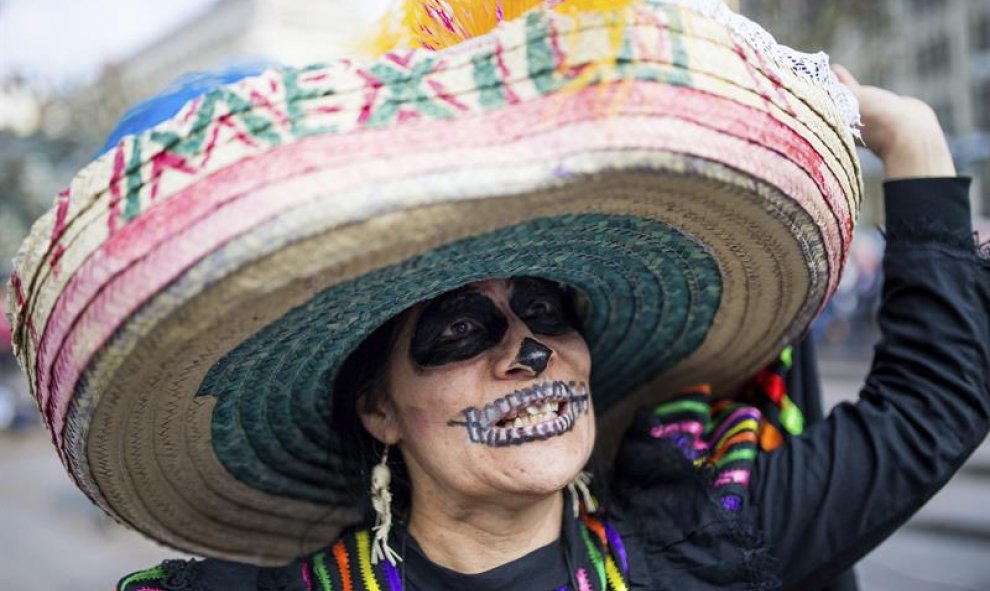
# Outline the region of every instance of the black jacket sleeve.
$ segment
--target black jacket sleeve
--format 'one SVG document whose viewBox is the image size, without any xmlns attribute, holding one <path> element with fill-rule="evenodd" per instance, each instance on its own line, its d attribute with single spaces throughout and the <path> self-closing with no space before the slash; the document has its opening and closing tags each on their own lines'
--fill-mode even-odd
<svg viewBox="0 0 990 591">
<path fill-rule="evenodd" d="M 967 179 L 916 179 L 888 182 L 885 186 L 887 214 L 887 244 L 884 264 L 885 282 L 879 321 L 882 337 L 858 402 L 838 405 L 828 418 L 778 450 L 758 456 L 754 469 L 751 496 L 758 522 L 777 561 L 784 589 L 800 588 L 813 589 L 823 585 L 879 544 L 939 490 L 987 435 L 990 414 L 990 262 L 979 254 L 971 233 Z"/>
</svg>

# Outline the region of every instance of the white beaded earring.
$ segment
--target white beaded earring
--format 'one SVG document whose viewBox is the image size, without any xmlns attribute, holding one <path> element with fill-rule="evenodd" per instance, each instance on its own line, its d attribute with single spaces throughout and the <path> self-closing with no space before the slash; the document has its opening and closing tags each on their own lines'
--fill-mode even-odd
<svg viewBox="0 0 990 591">
<path fill-rule="evenodd" d="M 575 477 L 567 486 L 571 496 L 573 513 L 575 518 L 579 516 L 581 501 L 583 500 L 585 511 L 589 514 L 594 514 L 598 509 L 598 504 L 590 491 L 589 485 L 593 476 L 588 471 L 581 471 Z"/>
<path fill-rule="evenodd" d="M 386 444 L 380 463 L 373 467 L 371 478 L 371 502 L 376 515 L 375 524 L 373 528 L 374 535 L 372 544 L 371 563 L 376 565 L 385 557 L 394 567 L 401 559 L 400 555 L 389 547 L 388 543 L 392 520 L 391 506 L 392 496 L 389 488 L 391 476 L 390 469 L 387 464 L 389 448 Z"/>
</svg>

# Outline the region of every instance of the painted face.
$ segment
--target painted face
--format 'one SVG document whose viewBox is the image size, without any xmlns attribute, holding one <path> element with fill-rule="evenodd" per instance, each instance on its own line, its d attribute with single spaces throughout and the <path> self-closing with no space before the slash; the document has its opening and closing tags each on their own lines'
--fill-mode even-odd
<svg viewBox="0 0 990 591">
<path fill-rule="evenodd" d="M 399 444 L 413 480 L 413 488 L 428 486 L 447 487 L 468 494 L 490 494 L 496 491 L 533 493 L 558 491 L 580 471 L 590 455 L 594 439 L 594 424 L 589 396 L 590 356 L 564 291 L 554 282 L 533 278 L 488 280 L 465 286 L 417 306 L 406 315 L 388 365 L 387 380 L 394 426 L 389 435 Z"/>
</svg>

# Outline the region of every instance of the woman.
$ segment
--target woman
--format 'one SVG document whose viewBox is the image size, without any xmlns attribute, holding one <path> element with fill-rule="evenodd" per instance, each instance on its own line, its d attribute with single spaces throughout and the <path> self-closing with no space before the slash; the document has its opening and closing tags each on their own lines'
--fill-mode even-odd
<svg viewBox="0 0 990 591">
<path fill-rule="evenodd" d="M 964 180 L 957 180 L 941 129 L 928 107 L 840 76 L 860 101 L 865 142 L 884 160 L 887 173 L 887 254 L 881 342 L 861 399 L 769 453 L 774 434 L 752 406 L 712 404 L 708 393 L 727 394 L 779 354 L 780 342 L 801 333 L 836 282 L 858 195 L 857 170 L 834 90 L 810 85 L 734 36 L 746 27 L 720 9 L 696 10 L 661 2 L 631 5 L 628 12 L 527 13 L 474 43 L 436 54 L 390 54 L 370 67 L 287 70 L 208 93 L 145 134 L 121 137 L 96 171 L 34 235 L 13 286 L 22 354 L 57 446 L 80 487 L 114 516 L 171 545 L 237 561 L 172 562 L 123 578 L 119 589 L 489 589 L 820 588 L 880 542 L 938 490 L 986 435 L 990 413 L 990 269 L 972 241 Z M 621 443 L 599 506 L 582 473 L 596 445 L 606 454 L 633 408 L 646 404 Z M 103 197 L 109 214 L 102 246 L 79 253 L 88 225 L 58 250 Z M 314 216 L 328 181 L 340 192 L 331 233 L 308 230 Z M 358 129 L 346 138 L 330 117 L 353 106 Z M 426 11 L 428 22 L 454 32 L 458 23 Z M 374 200 L 395 191 L 404 207 Z M 344 80 L 321 92 L 322 75 Z M 324 177 L 319 172 L 337 160 L 347 164 Z M 294 198 L 298 208 L 271 214 Z M 49 238 L 46 255 L 30 257 Z M 462 201 L 429 201 L 455 193 Z"/>
</svg>

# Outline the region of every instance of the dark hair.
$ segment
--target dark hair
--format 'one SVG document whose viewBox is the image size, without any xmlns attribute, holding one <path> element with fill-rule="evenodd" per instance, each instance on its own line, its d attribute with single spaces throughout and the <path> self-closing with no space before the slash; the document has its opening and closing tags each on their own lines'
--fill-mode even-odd
<svg viewBox="0 0 990 591">
<path fill-rule="evenodd" d="M 405 316 L 405 311 L 393 317 L 374 330 L 344 361 L 334 381 L 331 425 L 339 441 L 349 467 L 357 473 L 361 486 L 351 487 L 352 505 L 361 508 L 365 513 L 366 520 L 373 520 L 368 490 L 372 468 L 380 461 L 385 447 L 365 429 L 359 418 L 359 411 L 378 407 L 386 402 L 388 394 L 386 386 L 387 366 Z M 393 512 L 404 522 L 409 502 L 410 484 L 403 460 L 398 450 L 392 450 L 387 461 L 392 475 Z"/>
</svg>

